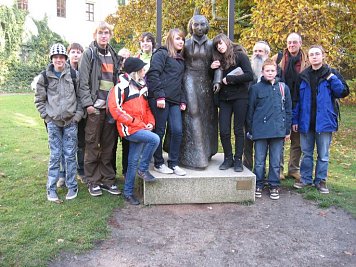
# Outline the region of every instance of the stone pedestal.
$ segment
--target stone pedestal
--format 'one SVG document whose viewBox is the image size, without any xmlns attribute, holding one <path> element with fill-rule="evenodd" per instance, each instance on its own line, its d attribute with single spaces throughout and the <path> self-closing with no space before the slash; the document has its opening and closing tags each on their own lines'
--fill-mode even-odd
<svg viewBox="0 0 356 267">
<path fill-rule="evenodd" d="M 184 169 L 188 172 L 186 176 L 178 176 L 174 174 L 162 174 L 154 171 L 151 165 L 150 172 L 156 177 L 157 181 L 153 183 L 148 183 L 144 182 L 143 189 L 144 205 L 157 204 L 173 204 L 206 203 L 218 203 L 251 201 L 255 201 L 255 175 L 245 167 L 243 172 L 234 172 L 233 168 L 223 171 L 218 169 L 219 165 L 223 162 L 223 154 L 219 153 L 212 158 L 208 167 L 204 170 L 198 170 Z"/>
</svg>

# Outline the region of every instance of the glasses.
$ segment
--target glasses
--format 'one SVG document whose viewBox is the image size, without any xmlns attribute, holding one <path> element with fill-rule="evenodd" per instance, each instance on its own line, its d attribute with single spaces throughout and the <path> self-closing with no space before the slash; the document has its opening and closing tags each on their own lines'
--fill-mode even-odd
<svg viewBox="0 0 356 267">
<path fill-rule="evenodd" d="M 98 31 L 97 34 L 100 35 L 110 35 L 110 32 L 108 31 Z"/>
<path fill-rule="evenodd" d="M 288 45 L 293 44 L 295 45 L 299 43 L 299 41 L 295 41 L 297 40 L 293 41 L 288 41 L 287 44 L 290 44 Z"/>
</svg>

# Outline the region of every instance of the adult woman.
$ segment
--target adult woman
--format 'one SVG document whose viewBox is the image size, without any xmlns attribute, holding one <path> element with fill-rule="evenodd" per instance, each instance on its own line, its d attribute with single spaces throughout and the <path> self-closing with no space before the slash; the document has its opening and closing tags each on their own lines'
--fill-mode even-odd
<svg viewBox="0 0 356 267">
<path fill-rule="evenodd" d="M 243 171 L 242 160 L 244 141 L 244 133 L 243 129 L 247 111 L 248 103 L 248 83 L 253 80 L 253 74 L 249 59 L 241 47 L 236 45 L 223 34 L 218 34 L 213 40 L 213 61 L 211 65 L 212 69 L 220 68 L 223 72 L 222 84 L 214 84 L 214 90 L 218 95 L 220 111 L 219 114 L 220 136 L 224 152 L 224 161 L 219 167 L 220 170 L 225 170 L 233 166 L 235 171 L 239 172 Z M 234 115 L 235 154 L 234 159 L 231 142 L 231 119 L 233 113 Z M 229 74 L 239 67 L 243 71 L 237 74 Z"/>
<path fill-rule="evenodd" d="M 153 53 L 150 68 L 146 75 L 146 78 L 149 90 L 148 94 L 150 106 L 153 112 L 156 122 L 155 132 L 160 136 L 160 143 L 154 155 L 154 169 L 159 172 L 167 174 L 172 173 L 179 175 L 184 175 L 187 173 L 178 166 L 178 159 L 180 146 L 182 138 L 182 118 L 181 111 L 186 109 L 186 102 L 182 87 L 182 83 L 184 71 L 184 61 L 182 55 L 185 37 L 183 32 L 178 29 L 171 29 L 168 34 L 166 41 L 166 46 L 158 49 Z M 167 122 L 170 126 L 170 141 L 169 150 L 168 167 L 164 164 L 164 160 L 162 154 L 162 141 L 165 134 Z"/>
</svg>

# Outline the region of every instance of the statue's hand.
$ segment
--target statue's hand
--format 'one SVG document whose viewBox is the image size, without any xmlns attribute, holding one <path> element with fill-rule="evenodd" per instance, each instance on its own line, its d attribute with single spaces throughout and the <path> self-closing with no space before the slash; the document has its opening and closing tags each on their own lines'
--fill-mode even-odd
<svg viewBox="0 0 356 267">
<path fill-rule="evenodd" d="M 220 91 L 221 87 L 221 84 L 219 83 L 215 83 L 213 86 L 213 90 L 214 94 L 216 94 Z"/>
</svg>

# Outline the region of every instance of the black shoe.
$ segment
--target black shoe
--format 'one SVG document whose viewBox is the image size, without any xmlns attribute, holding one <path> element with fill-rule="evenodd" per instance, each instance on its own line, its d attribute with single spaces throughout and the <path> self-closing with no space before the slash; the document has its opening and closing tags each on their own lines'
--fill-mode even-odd
<svg viewBox="0 0 356 267">
<path fill-rule="evenodd" d="M 234 166 L 234 171 L 237 172 L 241 172 L 243 171 L 243 167 L 241 159 L 237 159 L 239 158 L 235 159 Z"/>
<path fill-rule="evenodd" d="M 152 182 L 156 180 L 154 176 L 148 171 L 143 172 L 139 170 L 137 172 L 139 178 L 140 178 L 147 182 Z"/>
<path fill-rule="evenodd" d="M 232 158 L 225 158 L 223 163 L 219 166 L 219 170 L 226 170 L 233 166 L 234 163 Z"/>
<path fill-rule="evenodd" d="M 139 200 L 136 199 L 133 195 L 129 196 L 125 196 L 124 194 L 124 199 L 132 205 L 138 205 L 140 204 Z"/>
<path fill-rule="evenodd" d="M 323 179 L 320 183 L 315 185 L 316 189 L 321 193 L 324 194 L 328 194 L 329 192 L 329 190 L 326 185 L 326 181 L 324 180 Z"/>
<path fill-rule="evenodd" d="M 116 195 L 120 195 L 121 193 L 117 186 L 115 185 L 111 185 L 111 186 L 103 184 L 101 184 L 100 187 L 101 189 L 106 191 L 110 193 L 111 194 Z"/>
<path fill-rule="evenodd" d="M 89 184 L 88 189 L 89 192 L 91 196 L 98 196 L 102 195 L 102 191 L 100 187 L 101 186 Z"/>
</svg>

